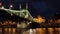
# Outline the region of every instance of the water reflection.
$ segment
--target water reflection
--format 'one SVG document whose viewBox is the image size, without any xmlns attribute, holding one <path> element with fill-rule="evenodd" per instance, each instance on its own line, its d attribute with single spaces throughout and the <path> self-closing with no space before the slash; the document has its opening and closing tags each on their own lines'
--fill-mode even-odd
<svg viewBox="0 0 60 34">
<path fill-rule="evenodd" d="M 54 34 L 53 31 L 54 33 L 54 29 L 52 28 L 48 28 L 48 30 L 49 34 Z"/>
<path fill-rule="evenodd" d="M 16 28 L 0 28 L 0 34 L 16 34 Z"/>
<path fill-rule="evenodd" d="M 60 28 L 36 28 L 35 30 L 36 32 L 34 33 L 39 34 L 60 34 Z"/>
<path fill-rule="evenodd" d="M 45 28 L 37 28 L 36 30 L 36 34 L 45 34 L 46 32 L 45 33 Z"/>
<path fill-rule="evenodd" d="M 32 33 L 33 31 L 33 34 L 60 34 L 60 28 L 35 28 L 37 29 L 33 29 Z M 20 28 L 19 32 L 18 33 L 16 28 L 0 28 L 0 34 L 30 34 L 30 31 L 29 30 L 25 31 L 23 30 L 22 32 Z"/>
</svg>

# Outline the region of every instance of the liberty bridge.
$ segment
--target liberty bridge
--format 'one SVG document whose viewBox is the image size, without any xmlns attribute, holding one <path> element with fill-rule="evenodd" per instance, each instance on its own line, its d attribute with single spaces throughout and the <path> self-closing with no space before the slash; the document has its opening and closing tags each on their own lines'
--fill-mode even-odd
<svg viewBox="0 0 60 34">
<path fill-rule="evenodd" d="M 27 21 L 24 21 L 24 20 L 20 21 L 18 23 L 15 23 L 17 27 L 16 27 L 18 34 L 23 34 L 21 33 L 21 30 L 22 32 L 27 29 L 26 28 L 29 25 L 29 23 L 32 23 L 33 20 L 33 18 L 29 12 L 28 10 L 28 3 L 26 3 L 26 9 L 21 9 L 22 8 L 20 3 L 20 10 L 13 10 L 11 9 L 14 6 L 10 5 L 9 9 L 4 8 L 4 6 L 0 7 L 0 10 L 5 10 L 7 13 L 11 14 L 11 16 L 15 15 L 23 18 L 26 19 Z M 7 26 L 4 27 L 10 27 L 8 24 Z M 29 32 L 33 30 L 31 28 Z M 29 33 L 29 34 L 34 34 L 31 32 L 31 33 Z M 17 19 L 20 20 L 20 19 Z M 28 34 L 28 33 L 25 33 Z M 13 27 L 11 26 L 11 27 Z M 14 22 L 13 23 L 14 23 Z"/>
</svg>

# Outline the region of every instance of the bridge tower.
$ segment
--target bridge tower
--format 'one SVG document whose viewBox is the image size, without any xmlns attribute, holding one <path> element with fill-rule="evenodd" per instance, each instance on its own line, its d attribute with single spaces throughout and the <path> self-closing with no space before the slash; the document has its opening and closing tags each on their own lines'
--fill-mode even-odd
<svg viewBox="0 0 60 34">
<path fill-rule="evenodd" d="M 14 6 L 12 5 L 10 5 L 9 9 L 4 8 L 4 7 L 3 5 L 1 9 L 0 7 L 1 10 L 4 10 L 11 14 L 11 16 L 15 14 L 16 15 L 20 17 L 22 17 L 32 21 L 33 19 L 33 18 L 28 10 L 28 3 L 26 3 L 26 9 L 22 9 L 21 4 L 20 5 L 20 10 L 14 10 L 10 9 Z M 25 23 L 22 23 L 21 22 L 17 23 L 17 25 L 18 31 L 20 29 L 21 31 L 21 28 L 25 29 L 23 28 L 26 27 L 29 23 L 33 23 L 31 22 L 27 22 L 26 26 Z M 32 30 L 31 28 L 29 32 L 32 32 Z M 34 33 L 30 33 L 28 34 L 32 34 Z M 25 22 L 27 21 L 22 21 Z M 21 25 L 22 27 L 20 27 Z"/>
</svg>

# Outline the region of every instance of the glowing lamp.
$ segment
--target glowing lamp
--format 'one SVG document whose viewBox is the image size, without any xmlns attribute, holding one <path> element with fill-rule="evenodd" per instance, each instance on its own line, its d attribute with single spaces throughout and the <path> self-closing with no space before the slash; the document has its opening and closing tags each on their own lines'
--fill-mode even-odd
<svg viewBox="0 0 60 34">
<path fill-rule="evenodd" d="M 12 6 L 14 5 L 10 5 L 10 8 L 14 7 Z"/>
</svg>

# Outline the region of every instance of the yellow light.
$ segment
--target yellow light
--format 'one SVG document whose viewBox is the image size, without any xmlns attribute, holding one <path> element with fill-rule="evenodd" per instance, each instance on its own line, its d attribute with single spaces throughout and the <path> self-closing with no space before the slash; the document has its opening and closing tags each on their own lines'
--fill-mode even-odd
<svg viewBox="0 0 60 34">
<path fill-rule="evenodd" d="M 43 18 L 39 17 L 38 17 L 39 20 Z"/>
<path fill-rule="evenodd" d="M 38 17 L 38 22 L 42 22 L 42 18 L 40 17 Z"/>
<path fill-rule="evenodd" d="M 46 20 L 41 17 L 36 18 L 39 20 L 36 20 L 40 23 L 45 22 L 45 21 Z"/>
<path fill-rule="evenodd" d="M 36 28 L 36 30 L 37 34 L 45 34 L 45 28 Z"/>
<path fill-rule="evenodd" d="M 16 28 L 12 28 L 13 33 L 17 32 L 16 31 Z"/>
<path fill-rule="evenodd" d="M 38 18 L 35 18 L 32 20 L 38 23 L 46 22 L 44 21 L 46 20 L 41 17 L 39 15 Z"/>
<path fill-rule="evenodd" d="M 54 30 L 53 28 L 48 28 L 48 32 L 51 34 L 53 34 Z"/>
</svg>

